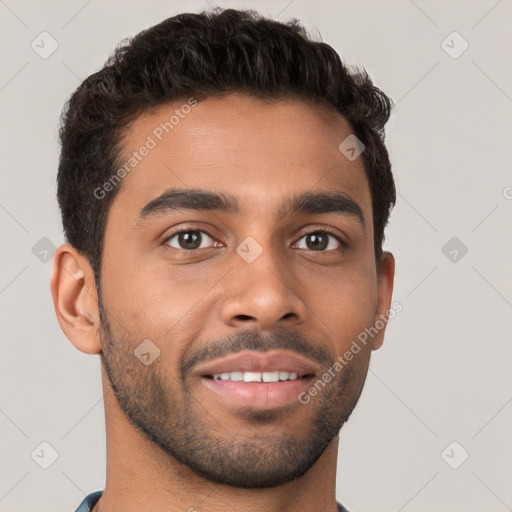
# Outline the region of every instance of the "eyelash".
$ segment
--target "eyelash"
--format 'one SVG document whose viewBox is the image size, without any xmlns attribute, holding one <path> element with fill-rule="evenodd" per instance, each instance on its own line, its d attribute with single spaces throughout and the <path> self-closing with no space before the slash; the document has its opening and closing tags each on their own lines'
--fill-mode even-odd
<svg viewBox="0 0 512 512">
<path fill-rule="evenodd" d="M 185 228 L 187 229 L 182 229 L 168 236 L 162 243 L 172 250 L 190 255 L 194 255 L 197 253 L 205 250 L 205 248 L 192 250 L 180 249 L 168 245 L 168 242 L 173 238 L 181 233 L 196 232 L 204 233 L 215 241 L 218 241 L 207 231 L 202 229 L 192 228 Z M 308 235 L 320 233 L 321 234 L 326 233 L 330 235 L 340 243 L 342 247 L 337 249 L 318 251 L 313 251 L 311 252 L 327 253 L 334 251 L 339 251 L 348 248 L 348 244 L 342 239 L 339 236 L 335 231 L 328 228 L 320 228 L 322 229 L 313 230 L 302 235 L 299 239 L 300 240 Z M 208 249 L 216 248 L 214 247 L 209 247 Z"/>
</svg>

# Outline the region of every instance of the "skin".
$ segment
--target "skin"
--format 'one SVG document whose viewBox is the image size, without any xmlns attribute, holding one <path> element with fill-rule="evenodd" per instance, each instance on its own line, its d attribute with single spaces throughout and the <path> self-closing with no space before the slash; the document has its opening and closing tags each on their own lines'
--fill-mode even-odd
<svg viewBox="0 0 512 512">
<path fill-rule="evenodd" d="M 101 324 L 94 276 L 87 259 L 68 243 L 60 246 L 54 256 L 51 289 L 58 321 L 69 340 L 84 354 L 101 354 L 107 441 L 107 482 L 98 509 L 107 512 L 202 510 L 210 512 L 233 510 L 279 512 L 336 510 L 335 494 L 338 432 L 357 402 L 365 380 L 371 352 L 383 345 L 384 327 L 308 405 L 294 404 L 271 412 L 226 406 L 217 400 L 192 371 L 182 376 L 183 366 L 204 348 L 222 348 L 227 355 L 231 343 L 257 350 L 282 348 L 305 356 L 308 348 L 316 349 L 314 361 L 319 374 L 350 348 L 352 341 L 390 308 L 395 268 L 393 255 L 386 251 L 377 266 L 374 253 L 371 197 L 362 157 L 350 162 L 337 147 L 352 132 L 349 124 L 340 115 L 323 106 L 288 100 L 269 103 L 236 93 L 201 100 L 125 178 L 108 214 L 100 283 L 107 324 Z M 197 188 L 234 195 L 240 203 L 240 212 L 176 210 L 138 224 L 141 208 L 170 187 Z M 306 191 L 342 191 L 359 205 L 366 219 L 363 227 L 354 216 L 304 213 L 279 216 L 276 210 L 285 198 Z M 140 148 L 150 133 L 185 102 L 176 102 L 139 116 L 124 133 L 124 156 Z M 328 227 L 349 244 L 346 250 L 329 234 L 327 249 L 308 249 L 306 234 L 316 233 Z M 196 255 L 189 255 L 173 234 L 184 231 L 207 230 Z M 146 367 L 132 353 L 147 337 L 161 350 L 158 358 Z M 237 246 L 250 235 L 263 250 L 250 265 L 236 253 Z"/>
</svg>

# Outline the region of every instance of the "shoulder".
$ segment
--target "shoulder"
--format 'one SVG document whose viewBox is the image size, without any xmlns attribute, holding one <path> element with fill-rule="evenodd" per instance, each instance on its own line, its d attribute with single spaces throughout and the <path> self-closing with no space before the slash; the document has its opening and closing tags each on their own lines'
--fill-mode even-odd
<svg viewBox="0 0 512 512">
<path fill-rule="evenodd" d="M 76 512 L 90 512 L 93 506 L 94 506 L 101 496 L 103 492 L 104 491 L 100 490 L 89 494 L 84 499 L 79 506 L 75 511 Z"/>
</svg>

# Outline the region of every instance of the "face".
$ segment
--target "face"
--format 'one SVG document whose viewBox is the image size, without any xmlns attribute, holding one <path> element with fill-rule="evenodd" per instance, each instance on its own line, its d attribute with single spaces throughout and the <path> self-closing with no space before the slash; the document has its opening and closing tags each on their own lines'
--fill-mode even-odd
<svg viewBox="0 0 512 512">
<path fill-rule="evenodd" d="M 374 255 L 371 197 L 362 159 L 348 160 L 337 147 L 352 131 L 343 117 L 323 107 L 290 100 L 270 103 L 234 94 L 204 99 L 187 110 L 186 101 L 161 107 L 136 119 L 124 135 L 122 160 L 128 160 L 137 151 L 137 162 L 123 179 L 108 216 L 101 272 L 103 316 L 102 335 L 103 362 L 120 406 L 131 423 L 170 456 L 210 481 L 241 487 L 272 487 L 297 478 L 314 465 L 351 413 L 361 393 L 372 347 L 370 342 L 339 370 L 331 370 L 361 332 L 374 324 L 377 314 L 389 306 L 390 292 L 382 300 Z M 308 400 L 300 400 L 330 367 L 333 377 Z M 165 126 L 177 108 L 181 113 L 178 122 Z"/>
</svg>

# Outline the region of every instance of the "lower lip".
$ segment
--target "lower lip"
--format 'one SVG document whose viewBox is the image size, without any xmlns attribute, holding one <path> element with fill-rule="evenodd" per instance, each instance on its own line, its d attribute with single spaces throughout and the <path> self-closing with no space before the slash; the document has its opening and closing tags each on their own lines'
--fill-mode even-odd
<svg viewBox="0 0 512 512">
<path fill-rule="evenodd" d="M 202 381 L 208 389 L 214 393 L 225 402 L 230 405 L 240 407 L 249 407 L 255 409 L 272 409 L 284 406 L 294 402 L 299 403 L 298 398 L 299 394 L 304 391 L 309 387 L 312 377 L 308 377 L 289 381 L 283 381 L 267 383 L 259 382 L 225 381 L 202 377 Z"/>
</svg>

